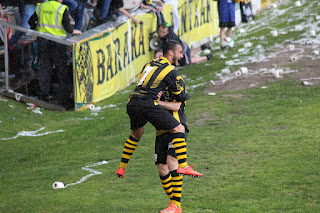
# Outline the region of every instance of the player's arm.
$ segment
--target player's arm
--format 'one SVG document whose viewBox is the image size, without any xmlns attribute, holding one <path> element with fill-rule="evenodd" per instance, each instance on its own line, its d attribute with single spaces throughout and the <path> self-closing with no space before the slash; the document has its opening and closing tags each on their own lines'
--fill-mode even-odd
<svg viewBox="0 0 320 213">
<path fill-rule="evenodd" d="M 159 92 L 158 92 L 157 96 L 158 100 L 158 104 L 162 107 L 167 110 L 174 111 L 178 111 L 180 108 L 181 104 L 180 102 L 172 101 L 168 102 L 170 101 L 165 101 L 161 100 L 164 96 L 163 97 L 163 92 L 161 91 Z"/>
<path fill-rule="evenodd" d="M 174 111 L 178 111 L 180 109 L 181 103 L 182 102 L 168 102 L 159 100 L 158 103 L 160 106 L 167 110 Z"/>
</svg>

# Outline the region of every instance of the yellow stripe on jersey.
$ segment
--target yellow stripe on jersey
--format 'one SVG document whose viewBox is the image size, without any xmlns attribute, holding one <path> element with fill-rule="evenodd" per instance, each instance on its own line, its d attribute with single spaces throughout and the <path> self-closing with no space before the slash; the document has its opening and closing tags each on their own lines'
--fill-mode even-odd
<svg viewBox="0 0 320 213">
<path fill-rule="evenodd" d="M 173 111 L 173 116 L 180 124 L 180 119 L 178 111 Z"/>
<path fill-rule="evenodd" d="M 161 81 L 165 78 L 167 74 L 173 70 L 174 69 L 170 66 L 168 66 L 164 68 L 159 74 L 154 81 L 151 87 L 149 88 L 157 88 Z"/>
</svg>

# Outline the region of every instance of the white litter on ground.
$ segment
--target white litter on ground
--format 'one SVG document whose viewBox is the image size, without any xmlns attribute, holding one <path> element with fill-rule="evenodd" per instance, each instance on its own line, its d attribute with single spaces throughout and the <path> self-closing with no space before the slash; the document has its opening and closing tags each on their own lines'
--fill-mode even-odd
<svg viewBox="0 0 320 213">
<path fill-rule="evenodd" d="M 43 114 L 40 110 L 40 108 L 38 107 L 35 108 L 31 111 L 37 114 Z"/>
<path fill-rule="evenodd" d="M 96 175 L 102 174 L 102 172 L 100 172 L 90 168 L 90 167 L 94 167 L 106 164 L 107 164 L 109 163 L 105 160 L 103 161 L 92 164 L 82 167 L 82 170 L 84 170 L 92 173 L 90 174 L 89 174 L 83 177 L 78 181 L 74 183 L 67 184 L 63 187 L 65 188 L 69 186 L 70 186 L 74 185 L 79 184 L 85 181 L 90 177 Z"/>
<path fill-rule="evenodd" d="M 42 136 L 55 133 L 64 132 L 64 130 L 51 131 L 49 132 L 42 133 L 36 134 L 39 132 L 45 129 L 47 127 L 41 127 L 41 128 L 35 131 L 22 131 L 18 132 L 16 136 L 9 138 L 0 138 L 0 140 L 9 140 L 17 138 L 20 136 L 26 136 L 35 137 Z"/>
</svg>

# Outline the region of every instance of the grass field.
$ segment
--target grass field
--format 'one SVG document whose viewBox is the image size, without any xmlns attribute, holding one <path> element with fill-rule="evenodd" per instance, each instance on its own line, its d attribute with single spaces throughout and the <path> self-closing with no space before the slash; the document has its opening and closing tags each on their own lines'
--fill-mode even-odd
<svg viewBox="0 0 320 213">
<path fill-rule="evenodd" d="M 299 82 L 286 77 L 279 81 L 261 87 L 232 92 L 223 92 L 211 97 L 203 91 L 210 85 L 205 82 L 217 78 L 216 74 L 223 68 L 226 60 L 218 60 L 219 51 L 216 50 L 210 66 L 203 64 L 194 65 L 178 70 L 185 76 L 191 98 L 186 109 L 191 132 L 188 136 L 188 163 L 196 165 L 195 169 L 205 175 L 201 178 L 184 177 L 182 207 L 185 212 L 320 212 L 320 133 L 319 129 L 320 117 L 320 86 L 305 87 Z M 43 114 L 38 114 L 26 109 L 27 105 L 2 97 L 0 101 L 0 199 L 0 212 L 110 212 L 114 213 L 127 212 L 132 213 L 157 212 L 167 207 L 169 200 L 161 187 L 157 168 L 154 164 L 154 148 L 155 132 L 152 126 L 148 124 L 146 130 L 130 163 L 123 179 L 115 178 L 115 172 L 119 164 L 124 143 L 129 135 L 129 120 L 125 110 L 127 98 L 134 85 L 114 96 L 95 105 L 103 108 L 96 116 L 89 110 L 78 112 L 55 112 L 42 109 Z M 306 15 L 292 24 L 302 23 L 320 9 L 317 0 L 306 0 L 307 7 L 293 8 L 293 12 L 282 18 L 294 18 L 301 13 Z M 82 183 L 57 190 L 52 189 L 53 182 L 60 181 L 65 184 L 74 183 L 90 173 L 81 168 L 105 160 L 109 163 L 91 168 L 102 173 L 91 177 Z M 264 44 L 267 52 L 272 52 L 272 46 L 298 36 L 296 31 L 269 41 L 266 31 L 255 31 L 254 36 L 265 35 L 269 42 Z M 235 41 L 238 47 L 224 53 L 227 57 L 237 53 L 244 36 Z M 272 15 L 272 11 L 268 10 L 257 15 L 256 23 Z M 15 136 L 22 131 L 35 131 L 44 128 L 30 136 L 22 133 L 18 138 L 3 140 Z M 279 8 L 286 8 L 295 1 L 283 1 Z M 60 132 L 39 136 L 35 135 L 60 130 Z M 281 22 L 271 27 L 283 29 Z M 254 35 L 248 33 L 247 39 Z M 253 51 L 247 55 L 254 55 Z"/>
</svg>

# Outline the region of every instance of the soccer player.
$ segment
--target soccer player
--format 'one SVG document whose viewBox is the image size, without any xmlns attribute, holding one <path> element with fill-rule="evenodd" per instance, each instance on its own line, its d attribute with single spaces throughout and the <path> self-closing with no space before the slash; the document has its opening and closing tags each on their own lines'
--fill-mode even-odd
<svg viewBox="0 0 320 213">
<path fill-rule="evenodd" d="M 185 130 L 184 126 L 177 121 L 171 114 L 158 104 L 158 93 L 165 90 L 167 88 L 174 95 L 176 100 L 181 102 L 186 101 L 189 97 L 188 93 L 183 92 L 183 87 L 177 85 L 178 73 L 172 65 L 178 64 L 178 60 L 182 58 L 182 47 L 179 41 L 168 41 L 166 46 L 163 49 L 163 57 L 151 61 L 146 64 L 143 69 L 137 85 L 133 93 L 130 95 L 127 106 L 127 112 L 130 118 L 131 130 L 131 134 L 125 143 L 119 168 L 115 174 L 119 177 L 124 177 L 125 170 L 130 159 L 136 148 L 138 143 L 144 132 L 144 127 L 147 122 L 150 122 L 157 130 L 169 130 L 171 139 L 176 152 L 182 153 L 180 157 L 184 164 L 180 167 L 185 167 L 187 165 L 186 160 L 186 153 Z"/>
<path fill-rule="evenodd" d="M 189 130 L 187 126 L 187 120 L 185 112 L 185 107 L 186 101 L 182 102 L 178 102 L 172 98 L 174 98 L 174 97 L 170 91 L 165 91 L 164 95 L 161 97 L 162 92 L 158 94 L 159 102 L 158 100 L 159 105 L 166 109 L 169 113 L 173 115 L 185 128 L 185 138 L 187 142 L 187 134 Z M 184 158 L 179 157 L 185 153 L 175 153 L 174 149 L 173 149 L 171 141 L 167 141 L 165 140 L 159 139 L 159 141 L 166 141 L 160 145 L 155 145 L 159 147 L 159 148 L 169 143 L 171 144 L 169 148 L 173 150 L 174 153 L 168 152 L 171 156 L 175 158 L 175 160 L 179 159 L 178 160 L 179 167 L 177 168 L 178 172 L 183 174 L 188 175 L 199 177 L 203 176 L 202 174 L 195 171 L 187 164 L 186 163 L 186 159 Z M 184 88 L 183 92 L 187 92 L 186 91 L 185 83 L 182 77 L 178 76 L 178 79 L 177 84 L 182 87 Z M 159 137 L 163 134 L 167 133 L 169 131 L 163 130 L 157 130 L 156 136 Z M 155 159 L 156 159 L 159 154 L 156 147 Z M 185 167 L 180 167 L 182 165 Z M 166 148 L 162 148 L 162 150 L 164 149 Z M 156 141 L 158 140 L 157 138 Z"/>
<path fill-rule="evenodd" d="M 170 134 L 168 131 L 162 130 L 158 130 L 155 145 L 155 163 L 158 167 L 161 183 L 162 186 L 171 201 L 168 207 L 160 212 L 181 212 L 181 204 L 183 176 L 181 176 L 181 173 L 189 175 L 198 176 L 202 176 L 202 174 L 194 171 L 188 164 L 185 168 L 181 169 L 178 165 L 179 165 L 178 160 L 181 153 L 176 153 L 171 141 Z M 179 102 L 172 100 L 173 96 L 169 91 L 166 91 L 164 97 L 165 101 L 162 99 L 160 99 L 161 93 L 158 94 L 159 99 L 159 105 L 168 110 L 178 121 L 184 125 L 186 130 L 186 135 L 188 131 L 186 116 L 184 111 L 185 107 L 185 102 Z M 178 85 L 184 88 L 184 92 L 186 92 L 185 84 L 183 78 L 179 77 Z"/>
</svg>

